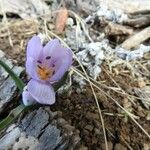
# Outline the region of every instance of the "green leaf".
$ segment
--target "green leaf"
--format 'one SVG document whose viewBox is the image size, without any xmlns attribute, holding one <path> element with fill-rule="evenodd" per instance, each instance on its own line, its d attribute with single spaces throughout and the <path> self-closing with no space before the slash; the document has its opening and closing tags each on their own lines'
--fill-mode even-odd
<svg viewBox="0 0 150 150">
<path fill-rule="evenodd" d="M 21 113 L 26 111 L 30 109 L 30 108 L 34 109 L 38 107 L 39 105 L 38 104 L 27 106 L 26 106 L 22 104 L 21 104 L 15 108 L 11 111 L 7 117 L 0 122 L 0 131 L 1 131 L 7 127 L 18 118 Z"/>
<path fill-rule="evenodd" d="M 22 92 L 25 85 L 21 79 L 15 74 L 9 66 L 2 61 L 0 59 L 0 65 L 7 71 L 5 72 L 9 72 L 8 73 L 12 78 L 15 82 L 17 87 L 18 87 L 21 92 Z"/>
<path fill-rule="evenodd" d="M 20 105 L 11 111 L 9 115 L 4 119 L 0 122 L 0 131 L 7 127 L 9 126 L 7 125 L 9 125 L 20 115 L 18 114 L 22 114 L 20 113 L 25 110 L 27 107 L 24 105 L 22 104 Z"/>
</svg>

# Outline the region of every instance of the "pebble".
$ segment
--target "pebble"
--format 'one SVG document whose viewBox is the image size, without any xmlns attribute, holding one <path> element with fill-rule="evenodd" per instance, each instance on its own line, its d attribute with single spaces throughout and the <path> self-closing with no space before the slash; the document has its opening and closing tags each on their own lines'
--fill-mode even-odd
<svg viewBox="0 0 150 150">
<path fill-rule="evenodd" d="M 108 144 L 108 150 L 112 150 L 113 148 L 113 144 L 110 142 L 106 143 Z M 102 150 L 105 150 L 106 149 L 105 144 L 104 142 L 102 145 Z M 121 150 L 121 149 L 120 148 L 120 150 Z"/>
<path fill-rule="evenodd" d="M 127 148 L 120 144 L 116 144 L 114 148 L 114 150 L 127 150 Z"/>
<path fill-rule="evenodd" d="M 146 117 L 146 120 L 150 121 L 150 113 L 149 111 Z"/>
<path fill-rule="evenodd" d="M 87 130 L 91 132 L 92 132 L 93 128 L 93 126 L 91 125 L 86 125 L 85 128 Z"/>
<path fill-rule="evenodd" d="M 97 119 L 95 120 L 99 120 L 99 116 L 98 113 L 96 113 L 88 112 L 86 116 L 86 118 L 92 120 L 90 119 L 94 120 Z"/>
<path fill-rule="evenodd" d="M 93 119 L 94 126 L 99 129 L 101 126 L 101 125 L 100 121 L 94 120 Z"/>
<path fill-rule="evenodd" d="M 101 135 L 101 131 L 99 129 L 95 128 L 94 129 L 94 134 L 97 135 Z"/>
<path fill-rule="evenodd" d="M 146 82 L 142 79 L 138 79 L 138 87 L 141 88 L 146 86 Z"/>
<path fill-rule="evenodd" d="M 143 150 L 150 150 L 150 144 L 146 143 L 144 143 L 143 146 Z"/>
<path fill-rule="evenodd" d="M 149 60 L 150 60 L 150 53 L 145 53 L 144 55 L 144 59 Z"/>
</svg>

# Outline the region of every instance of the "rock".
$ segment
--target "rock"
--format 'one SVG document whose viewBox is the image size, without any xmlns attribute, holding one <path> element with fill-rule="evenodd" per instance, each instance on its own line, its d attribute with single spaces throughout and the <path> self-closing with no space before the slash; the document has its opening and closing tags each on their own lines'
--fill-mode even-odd
<svg viewBox="0 0 150 150">
<path fill-rule="evenodd" d="M 150 150 L 150 144 L 148 143 L 144 143 L 143 146 L 143 150 Z"/>
<path fill-rule="evenodd" d="M 150 112 L 148 112 L 146 118 L 146 120 L 150 121 Z"/>
<path fill-rule="evenodd" d="M 101 129 L 94 128 L 94 134 L 97 136 L 102 134 L 100 130 Z"/>
<path fill-rule="evenodd" d="M 114 148 L 114 150 L 127 150 L 127 148 L 120 144 L 116 144 Z"/>
<path fill-rule="evenodd" d="M 91 125 L 86 125 L 85 128 L 87 130 L 91 132 L 92 132 L 93 128 L 93 126 Z"/>
<path fill-rule="evenodd" d="M 96 113 L 88 112 L 87 113 L 86 118 L 92 120 L 90 119 L 94 120 L 97 119 L 95 120 L 99 120 L 99 116 L 97 112 Z"/>
<path fill-rule="evenodd" d="M 13 97 L 14 97 L 17 90 L 17 88 L 15 82 L 13 80 L 4 69 L 0 66 L 0 92 L 1 90 L 0 95 L 0 114 L 8 105 L 8 103 L 11 103 L 13 99 Z M 24 68 L 18 66 L 14 66 L 11 61 L 12 60 L 8 60 L 5 56 L 1 50 L 0 49 L 1 60 L 5 62 L 19 77 L 20 75 L 24 69 Z"/>
<path fill-rule="evenodd" d="M 100 129 L 101 125 L 100 121 L 94 120 L 93 122 L 95 127 L 98 129 Z"/>
<path fill-rule="evenodd" d="M 150 53 L 145 53 L 144 55 L 144 59 L 149 60 L 150 60 Z"/>
<path fill-rule="evenodd" d="M 80 150 L 88 150 L 88 147 L 81 147 Z"/>
<path fill-rule="evenodd" d="M 138 79 L 138 87 L 141 88 L 145 87 L 146 86 L 146 82 L 142 79 Z"/>
<path fill-rule="evenodd" d="M 57 123 L 60 118 L 58 118 L 54 115 L 53 114 L 48 107 L 42 107 L 37 110 L 35 110 L 27 114 L 18 124 L 14 124 L 7 129 L 5 133 L 0 139 L 0 149 L 9 149 L 16 150 L 20 149 L 39 150 L 55 150 L 53 149 L 62 150 L 67 149 L 72 150 L 76 148 L 79 144 L 80 138 L 78 132 L 76 132 L 75 128 L 68 124 L 63 125 L 60 127 Z M 55 122 L 56 124 L 55 125 L 51 122 Z"/>
<path fill-rule="evenodd" d="M 113 144 L 111 142 L 107 142 L 108 146 L 108 150 L 113 150 Z M 103 150 L 107 149 L 105 148 L 105 144 L 102 144 L 102 150 Z M 120 150 L 121 150 L 121 149 L 120 148 Z"/>
</svg>

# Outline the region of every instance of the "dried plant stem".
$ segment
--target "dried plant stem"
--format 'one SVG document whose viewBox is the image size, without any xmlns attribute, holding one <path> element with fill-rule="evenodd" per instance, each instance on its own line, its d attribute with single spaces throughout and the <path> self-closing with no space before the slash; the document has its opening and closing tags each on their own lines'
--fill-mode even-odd
<svg viewBox="0 0 150 150">
<path fill-rule="evenodd" d="M 123 42 L 121 46 L 125 49 L 131 50 L 129 49 L 136 47 L 149 38 L 150 38 L 150 27 L 148 27 L 139 32 L 135 34 Z"/>
<path fill-rule="evenodd" d="M 76 17 L 77 22 L 80 22 L 84 32 L 85 32 L 86 35 L 90 42 L 94 42 L 93 41 L 88 32 L 85 26 L 85 24 L 82 18 L 79 16 L 74 12 L 70 10 L 69 9 L 69 14 L 70 12 L 73 16 L 74 14 L 75 19 Z"/>
<path fill-rule="evenodd" d="M 142 99 L 136 96 L 132 95 L 131 95 L 127 93 L 126 94 L 124 90 L 117 87 L 110 87 L 102 83 L 101 83 L 90 77 L 89 77 L 91 81 L 92 81 L 94 85 L 100 85 L 102 88 L 112 90 L 117 93 L 127 96 L 128 96 L 128 98 L 130 97 L 140 100 Z M 80 70 L 76 69 L 73 67 L 73 69 L 74 69 L 78 72 L 83 75 L 83 74 Z M 145 100 L 143 97 L 142 101 L 143 100 L 147 101 L 146 97 Z"/>
</svg>

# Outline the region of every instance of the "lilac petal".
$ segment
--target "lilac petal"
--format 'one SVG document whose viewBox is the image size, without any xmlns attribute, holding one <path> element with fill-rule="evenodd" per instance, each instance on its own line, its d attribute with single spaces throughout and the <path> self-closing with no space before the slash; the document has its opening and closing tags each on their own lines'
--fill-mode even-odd
<svg viewBox="0 0 150 150">
<path fill-rule="evenodd" d="M 43 49 L 43 54 L 44 52 L 43 56 L 46 62 L 46 58 L 50 56 L 50 59 L 49 60 L 53 62 L 54 62 L 58 59 L 64 57 L 62 56 L 66 55 L 67 52 L 68 54 L 67 48 L 62 47 L 58 39 L 53 39 L 55 40 L 52 40 L 46 44 L 46 45 Z"/>
<path fill-rule="evenodd" d="M 43 55 L 42 64 L 47 67 L 50 68 L 48 67 L 52 67 L 53 63 L 53 57 L 52 59 L 53 54 L 56 50 L 57 49 L 58 49 L 60 44 L 58 39 L 55 39 L 50 41 L 44 46 L 43 51 Z"/>
<path fill-rule="evenodd" d="M 51 77 L 49 81 L 52 82 L 54 82 L 60 80 L 64 74 L 70 67 L 72 63 L 72 56 L 73 58 L 72 53 L 73 52 L 69 49 L 65 48 L 61 48 L 61 52 L 62 50 L 61 54 L 62 54 L 60 58 L 59 56 L 56 60 L 55 65 L 55 74 Z"/>
<path fill-rule="evenodd" d="M 34 79 L 39 80 L 39 78 L 37 72 L 37 63 L 33 58 L 29 57 L 28 58 L 26 62 L 26 71 L 29 75 L 30 77 Z"/>
<path fill-rule="evenodd" d="M 50 41 L 44 46 L 43 51 L 44 54 L 43 55 L 44 59 L 49 56 L 53 56 L 51 55 L 58 49 L 60 44 L 58 39 L 54 39 Z"/>
<path fill-rule="evenodd" d="M 22 96 L 23 104 L 26 106 L 32 105 L 32 104 L 36 103 L 36 102 L 33 97 L 32 97 L 28 91 L 23 91 Z"/>
<path fill-rule="evenodd" d="M 36 101 L 42 104 L 48 104 L 50 105 L 55 103 L 55 93 L 53 87 L 50 85 L 39 82 L 35 80 L 32 79 L 28 82 L 27 87 L 29 92 Z"/>
<path fill-rule="evenodd" d="M 33 36 L 29 41 L 27 47 L 27 60 L 29 57 L 33 57 L 32 58 L 37 60 L 40 55 L 40 54 L 42 51 L 43 47 L 39 36 Z"/>
</svg>

